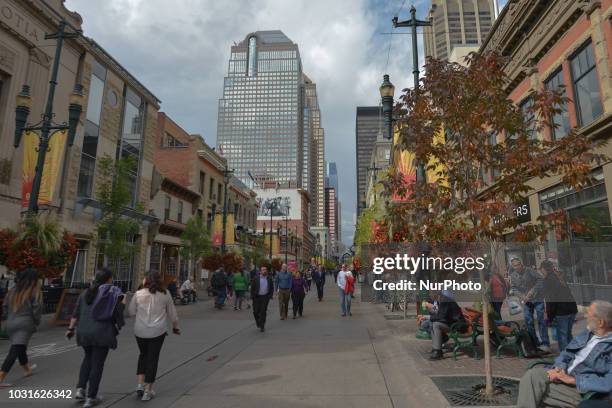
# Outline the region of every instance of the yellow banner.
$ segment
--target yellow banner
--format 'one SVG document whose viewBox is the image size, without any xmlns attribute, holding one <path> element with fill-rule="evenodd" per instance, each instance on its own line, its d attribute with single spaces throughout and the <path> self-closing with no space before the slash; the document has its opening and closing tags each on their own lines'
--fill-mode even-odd
<svg viewBox="0 0 612 408">
<path fill-rule="evenodd" d="M 51 135 L 48 149 L 45 158 L 40 189 L 38 199 L 38 205 L 48 205 L 52 203 L 54 193 L 56 188 L 58 176 L 62 168 L 64 152 L 67 135 L 66 131 L 55 132 Z M 39 136 L 34 132 L 25 132 L 23 139 L 23 148 L 24 156 L 22 170 L 22 208 L 28 208 L 33 183 L 38 155 Z"/>
<path fill-rule="evenodd" d="M 217 213 L 219 214 L 215 214 L 214 220 L 213 231 L 213 238 L 212 243 L 216 246 L 220 246 L 222 242 L 223 221 L 223 217 L 222 213 Z M 232 245 L 235 243 L 234 234 L 234 215 L 228 212 L 226 222 L 225 245 Z"/>
</svg>

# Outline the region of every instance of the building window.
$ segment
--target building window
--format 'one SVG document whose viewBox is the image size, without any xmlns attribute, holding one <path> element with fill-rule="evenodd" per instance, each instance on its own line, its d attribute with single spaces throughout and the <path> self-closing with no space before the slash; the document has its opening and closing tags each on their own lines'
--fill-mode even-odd
<svg viewBox="0 0 612 408">
<path fill-rule="evenodd" d="M 523 114 L 523 116 L 526 126 L 528 126 L 527 133 L 528 131 L 528 139 L 533 141 L 536 137 L 536 122 L 534 112 L 531 110 L 533 106 L 533 101 L 531 97 L 530 97 L 521 102 L 520 106 L 519 106 Z"/>
<path fill-rule="evenodd" d="M 131 206 L 133 207 L 136 203 L 136 199 L 138 192 L 138 188 L 137 181 L 142 147 L 143 131 L 143 119 L 144 105 L 140 97 L 130 89 L 126 87 L 125 98 L 126 102 L 123 114 L 123 126 L 119 157 L 122 159 L 128 158 L 132 158 L 134 162 L 134 166 L 128 175 L 130 187 L 132 194 Z"/>
<path fill-rule="evenodd" d="M 201 221 L 203 218 L 203 210 L 201 209 L 197 209 L 197 216 Z"/>
<path fill-rule="evenodd" d="M 209 198 L 210 200 L 214 200 L 214 184 L 215 180 L 211 177 L 210 179 L 209 186 Z"/>
<path fill-rule="evenodd" d="M 171 203 L 172 200 L 170 196 L 168 195 L 165 196 L 164 213 L 164 221 L 170 219 Z"/>
<path fill-rule="evenodd" d="M 570 129 L 569 116 L 566 103 L 564 100 L 558 108 L 562 110 L 553 116 L 553 121 L 554 127 L 551 131 L 553 140 L 557 140 L 564 137 L 569 133 Z M 561 68 L 545 82 L 545 88 L 549 91 L 557 91 L 562 93 L 562 97 L 566 97 L 565 86 L 563 78 L 563 72 Z"/>
<path fill-rule="evenodd" d="M 177 222 L 182 223 L 183 217 L 183 202 L 179 200 L 178 203 L 177 221 Z"/>
<path fill-rule="evenodd" d="M 77 184 L 77 196 L 82 197 L 91 197 L 93 192 L 96 158 L 101 115 L 104 89 L 106 76 L 106 69 L 95 60 L 92 65 L 92 73 L 90 81 L 85 124 L 85 128 L 79 173 Z"/>
<path fill-rule="evenodd" d="M 598 80 L 592 44 L 588 42 L 570 61 L 573 84 L 574 94 L 579 126 L 585 126 L 592 122 L 603 113 L 603 109 L 600 96 L 599 80 Z"/>
<path fill-rule="evenodd" d="M 205 180 L 206 176 L 204 172 L 200 171 L 199 176 L 199 193 L 202 195 L 204 195 L 205 187 Z"/>
<path fill-rule="evenodd" d="M 162 140 L 162 147 L 167 148 L 181 148 L 188 147 L 187 143 L 182 142 L 171 135 L 167 132 L 166 132 Z"/>
<path fill-rule="evenodd" d="M 218 183 L 217 190 L 217 203 L 220 204 L 221 204 L 222 200 L 222 191 L 223 185 L 220 183 Z"/>
</svg>

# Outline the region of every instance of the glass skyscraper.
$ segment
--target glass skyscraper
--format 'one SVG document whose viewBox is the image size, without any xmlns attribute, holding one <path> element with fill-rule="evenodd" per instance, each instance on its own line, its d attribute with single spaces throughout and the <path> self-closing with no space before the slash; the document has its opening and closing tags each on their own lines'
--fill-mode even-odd
<svg viewBox="0 0 612 408">
<path fill-rule="evenodd" d="M 279 30 L 250 32 L 239 44 L 232 46 L 227 75 L 224 80 L 223 96 L 219 101 L 217 132 L 217 143 L 221 154 L 227 158 L 228 164 L 235 172 L 236 177 L 248 184 L 254 180 L 259 187 L 302 188 L 309 193 L 311 201 L 310 225 L 324 225 L 324 134 L 321 124 L 315 84 L 303 74 L 298 46 Z"/>
</svg>

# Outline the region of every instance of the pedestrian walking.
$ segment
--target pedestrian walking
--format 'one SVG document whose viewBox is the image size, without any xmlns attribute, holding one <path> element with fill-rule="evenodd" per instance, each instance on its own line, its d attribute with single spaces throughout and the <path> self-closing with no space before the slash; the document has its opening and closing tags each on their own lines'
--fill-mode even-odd
<svg viewBox="0 0 612 408">
<path fill-rule="evenodd" d="M 296 316 L 303 317 L 303 309 L 304 299 L 306 294 L 309 290 L 307 281 L 301 275 L 297 270 L 293 270 L 293 277 L 291 289 L 291 294 L 293 315 L 293 319 L 296 319 Z"/>
<path fill-rule="evenodd" d="M 313 270 L 312 274 L 315 285 L 316 285 L 318 301 L 321 302 L 323 298 L 324 292 L 324 288 L 326 277 L 322 266 L 318 266 L 311 264 L 310 268 Z"/>
<path fill-rule="evenodd" d="M 541 272 L 544 277 L 543 286 L 543 296 L 545 301 L 547 318 L 550 322 L 556 322 L 559 351 L 562 353 L 573 338 L 572 331 L 578 309 L 574 298 L 569 288 L 550 260 L 543 260 L 540 267 Z"/>
<path fill-rule="evenodd" d="M 160 273 L 154 272 L 147 275 L 143 282 L 143 288 L 135 293 L 128 308 L 129 316 L 135 316 L 134 327 L 134 334 L 140 351 L 137 366 L 137 396 L 143 401 L 149 401 L 156 395 L 152 387 L 156 377 L 160 353 L 167 333 L 168 323 L 172 325 L 173 333 L 179 335 L 178 318 L 172 297 L 164 287 Z"/>
<path fill-rule="evenodd" d="M 241 310 L 243 301 L 247 292 L 248 286 L 248 281 L 247 277 L 245 273 L 240 271 L 233 275 L 233 287 L 235 296 L 234 301 L 234 310 Z"/>
<path fill-rule="evenodd" d="M 82 293 L 79 298 L 66 333 L 68 339 L 72 338 L 76 328 L 76 340 L 78 345 L 83 348 L 85 354 L 80 369 L 75 397 L 76 401 L 86 399 L 83 407 L 88 408 L 98 404 L 102 401 L 98 396 L 98 391 L 103 372 L 105 361 L 110 349 L 117 349 L 117 336 L 124 323 L 123 315 L 126 299 L 119 288 L 112 285 L 113 275 L 109 269 L 103 268 L 96 273 L 95 279 L 91 287 Z"/>
<path fill-rule="evenodd" d="M 253 304 L 253 312 L 256 324 L 260 331 L 264 333 L 264 329 L 266 320 L 268 303 L 273 296 L 274 290 L 272 278 L 268 276 L 268 272 L 266 266 L 261 266 L 259 275 L 252 279 L 250 287 Z"/>
<path fill-rule="evenodd" d="M 347 296 L 350 298 L 350 295 L 346 294 L 345 290 L 347 281 L 347 277 L 350 273 L 348 269 L 346 264 L 342 264 L 340 272 L 338 274 L 336 281 L 339 290 L 340 298 L 341 312 L 341 316 L 346 316 L 348 312 L 347 309 Z"/>
<path fill-rule="evenodd" d="M 215 299 L 214 307 L 218 309 L 222 309 L 225 303 L 227 295 L 227 287 L 228 283 L 227 278 L 222 266 L 216 270 L 211 278 L 211 285 Z"/>
<path fill-rule="evenodd" d="M 345 297 L 345 305 L 346 313 L 350 316 L 352 316 L 351 308 L 352 300 L 354 293 L 354 286 L 356 279 L 350 270 L 347 270 L 345 276 L 345 281 L 346 281 L 344 289 Z"/>
<path fill-rule="evenodd" d="M 311 287 L 313 279 L 313 269 L 309 268 L 307 268 L 304 275 L 308 288 L 309 292 L 311 289 Z"/>
<path fill-rule="evenodd" d="M 30 377 L 37 365 L 29 363 L 27 355 L 27 347 L 30 339 L 40 323 L 42 308 L 41 283 L 36 270 L 32 269 L 26 269 L 18 274 L 18 279 L 15 286 L 9 290 L 2 305 L 3 311 L 2 315 L 6 320 L 5 328 L 10 342 L 9 351 L 0 369 L 0 389 L 11 385 L 3 382 L 17 359 L 24 372 L 24 377 Z"/>
<path fill-rule="evenodd" d="M 281 271 L 277 275 L 275 281 L 275 285 L 277 289 L 278 295 L 280 316 L 280 320 L 286 320 L 288 315 L 288 308 L 290 297 L 293 278 L 291 274 L 287 269 L 287 265 L 283 263 L 281 267 Z"/>
</svg>

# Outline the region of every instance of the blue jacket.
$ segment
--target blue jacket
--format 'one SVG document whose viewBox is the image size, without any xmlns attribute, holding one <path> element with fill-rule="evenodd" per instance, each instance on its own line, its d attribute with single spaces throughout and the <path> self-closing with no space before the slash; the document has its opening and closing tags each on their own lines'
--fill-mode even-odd
<svg viewBox="0 0 612 408">
<path fill-rule="evenodd" d="M 612 335 L 609 338 L 596 345 L 588 356 L 582 363 L 575 367 L 571 374 L 576 378 L 576 384 L 577 390 L 581 393 L 594 392 L 607 394 L 612 392 Z M 589 331 L 585 331 L 573 338 L 566 348 L 555 360 L 554 366 L 566 370 L 568 369 L 574 359 L 577 352 L 586 346 L 593 334 Z"/>
<path fill-rule="evenodd" d="M 275 281 L 275 285 L 277 289 L 290 289 L 292 288 L 292 284 L 293 278 L 292 274 L 286 271 L 280 271 L 276 276 Z"/>
</svg>

